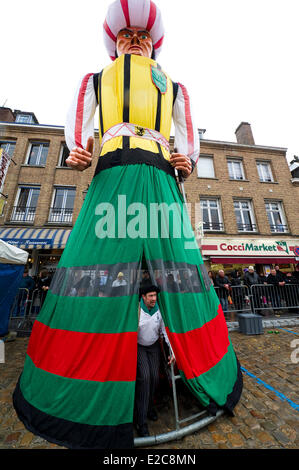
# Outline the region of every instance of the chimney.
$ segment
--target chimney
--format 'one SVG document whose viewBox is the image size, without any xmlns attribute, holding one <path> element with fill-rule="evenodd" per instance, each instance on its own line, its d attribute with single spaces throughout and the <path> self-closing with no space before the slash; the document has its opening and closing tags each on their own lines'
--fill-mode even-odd
<svg viewBox="0 0 299 470">
<path fill-rule="evenodd" d="M 235 132 L 237 143 L 241 144 L 250 145 L 255 145 L 255 144 L 250 124 L 246 122 L 241 122 L 241 123 L 238 127 Z"/>
</svg>

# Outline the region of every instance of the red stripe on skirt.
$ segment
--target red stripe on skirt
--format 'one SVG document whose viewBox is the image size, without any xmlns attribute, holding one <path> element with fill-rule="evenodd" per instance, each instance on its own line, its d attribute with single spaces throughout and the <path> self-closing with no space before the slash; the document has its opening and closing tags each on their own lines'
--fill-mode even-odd
<svg viewBox="0 0 299 470">
<path fill-rule="evenodd" d="M 146 28 L 147 31 L 150 31 L 154 24 L 156 19 L 156 6 L 151 0 L 150 2 L 150 9 L 148 21 Z"/>
<path fill-rule="evenodd" d="M 169 339 L 175 355 L 178 368 L 184 372 L 186 379 L 191 379 L 199 376 L 209 370 L 219 362 L 227 352 L 229 344 L 228 332 L 223 312 L 220 304 L 218 310 L 218 315 L 200 328 L 184 333 L 173 333 L 169 331 L 168 327 L 166 328 Z"/>
<path fill-rule="evenodd" d="M 130 26 L 129 7 L 128 9 L 128 0 L 120 0 L 123 12 L 126 20 L 127 26 Z"/>
<path fill-rule="evenodd" d="M 34 323 L 32 333 L 27 352 L 35 366 L 50 373 L 69 378 L 76 379 L 102 382 L 115 381 L 135 381 L 136 376 L 137 356 L 137 332 L 130 332 L 114 334 L 102 333 L 86 333 L 55 329 L 49 327 L 36 320 Z"/>
<path fill-rule="evenodd" d="M 83 78 L 79 92 L 77 104 L 76 114 L 75 131 L 75 142 L 77 146 L 83 148 L 82 141 L 82 130 L 84 111 L 84 99 L 87 86 L 89 78 L 94 74 L 91 73 L 89 74 L 88 74 Z"/>
<path fill-rule="evenodd" d="M 188 155 L 192 155 L 194 151 L 194 138 L 191 114 L 190 102 L 188 93 L 186 89 L 183 85 L 179 83 L 180 88 L 181 87 L 184 99 L 185 105 L 185 114 L 187 133 L 188 151 Z"/>
</svg>

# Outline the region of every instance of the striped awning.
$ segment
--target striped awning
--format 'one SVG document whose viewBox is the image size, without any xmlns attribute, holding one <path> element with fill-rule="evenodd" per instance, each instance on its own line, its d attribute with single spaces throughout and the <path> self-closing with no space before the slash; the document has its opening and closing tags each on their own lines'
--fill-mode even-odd
<svg viewBox="0 0 299 470">
<path fill-rule="evenodd" d="M 71 232 L 71 229 L 43 228 L 24 228 L 17 227 L 13 228 L 4 228 L 0 229 L 0 239 L 8 243 L 23 249 L 41 249 L 64 248 Z"/>
</svg>

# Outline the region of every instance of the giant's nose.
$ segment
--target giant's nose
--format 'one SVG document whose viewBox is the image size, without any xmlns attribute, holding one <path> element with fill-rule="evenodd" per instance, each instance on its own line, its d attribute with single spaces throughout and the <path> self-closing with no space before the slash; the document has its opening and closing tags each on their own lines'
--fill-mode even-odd
<svg viewBox="0 0 299 470">
<path fill-rule="evenodd" d="M 140 42 L 137 32 L 134 32 L 131 42 L 133 44 L 140 44 Z"/>
</svg>

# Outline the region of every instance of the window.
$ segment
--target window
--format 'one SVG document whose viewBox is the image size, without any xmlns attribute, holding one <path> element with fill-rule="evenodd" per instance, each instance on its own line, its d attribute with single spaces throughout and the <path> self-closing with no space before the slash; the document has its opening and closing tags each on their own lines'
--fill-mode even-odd
<svg viewBox="0 0 299 470">
<path fill-rule="evenodd" d="M 15 149 L 16 143 L 17 142 L 9 141 L 1 141 L 0 144 L 0 149 L 1 147 L 4 151 L 6 153 L 11 157 L 12 157 Z"/>
<path fill-rule="evenodd" d="M 49 144 L 48 143 L 40 142 L 33 142 L 35 143 L 31 143 L 29 150 L 27 161 L 28 166 L 29 165 L 40 166 L 45 166 L 49 148 Z"/>
<path fill-rule="evenodd" d="M 270 225 L 270 229 L 272 233 L 280 232 L 288 232 L 288 228 L 286 222 L 282 205 L 282 203 L 278 201 L 274 202 L 267 202 L 265 203 L 268 220 Z"/>
<path fill-rule="evenodd" d="M 19 123 L 23 123 L 25 124 L 30 123 L 28 124 L 33 123 L 33 119 L 32 115 L 28 114 L 18 114 L 16 117 L 15 122 Z"/>
<path fill-rule="evenodd" d="M 211 199 L 201 198 L 200 201 L 202 221 L 203 221 L 203 231 L 223 231 L 223 226 L 220 207 L 220 201 L 217 199 Z"/>
<path fill-rule="evenodd" d="M 251 200 L 234 200 L 234 208 L 237 222 L 238 232 L 256 232 L 256 226 L 252 206 Z"/>
<path fill-rule="evenodd" d="M 235 180 L 243 180 L 245 179 L 244 174 L 243 165 L 242 161 L 233 159 L 229 160 L 228 159 L 228 164 L 229 178 Z"/>
<path fill-rule="evenodd" d="M 209 156 L 201 155 L 198 160 L 197 165 L 197 169 L 198 177 L 203 178 L 215 178 L 214 164 L 213 160 L 213 156 Z"/>
<path fill-rule="evenodd" d="M 68 157 L 70 152 L 66 144 L 65 143 L 61 145 L 59 160 L 58 166 L 63 167 L 67 167 L 67 163 L 66 165 L 65 161 Z"/>
<path fill-rule="evenodd" d="M 273 177 L 271 169 L 271 166 L 269 162 L 257 162 L 257 166 L 259 177 L 261 182 L 274 182 Z"/>
<path fill-rule="evenodd" d="M 49 222 L 58 223 L 71 223 L 72 221 L 74 201 L 75 197 L 76 189 L 72 188 L 60 187 L 61 188 L 56 188 L 53 195 L 53 199 L 52 206 L 50 209 Z"/>
<path fill-rule="evenodd" d="M 35 217 L 36 210 L 39 194 L 41 189 L 37 187 L 20 187 L 17 194 L 16 203 L 13 209 L 11 217 L 11 221 L 33 222 Z"/>
</svg>

